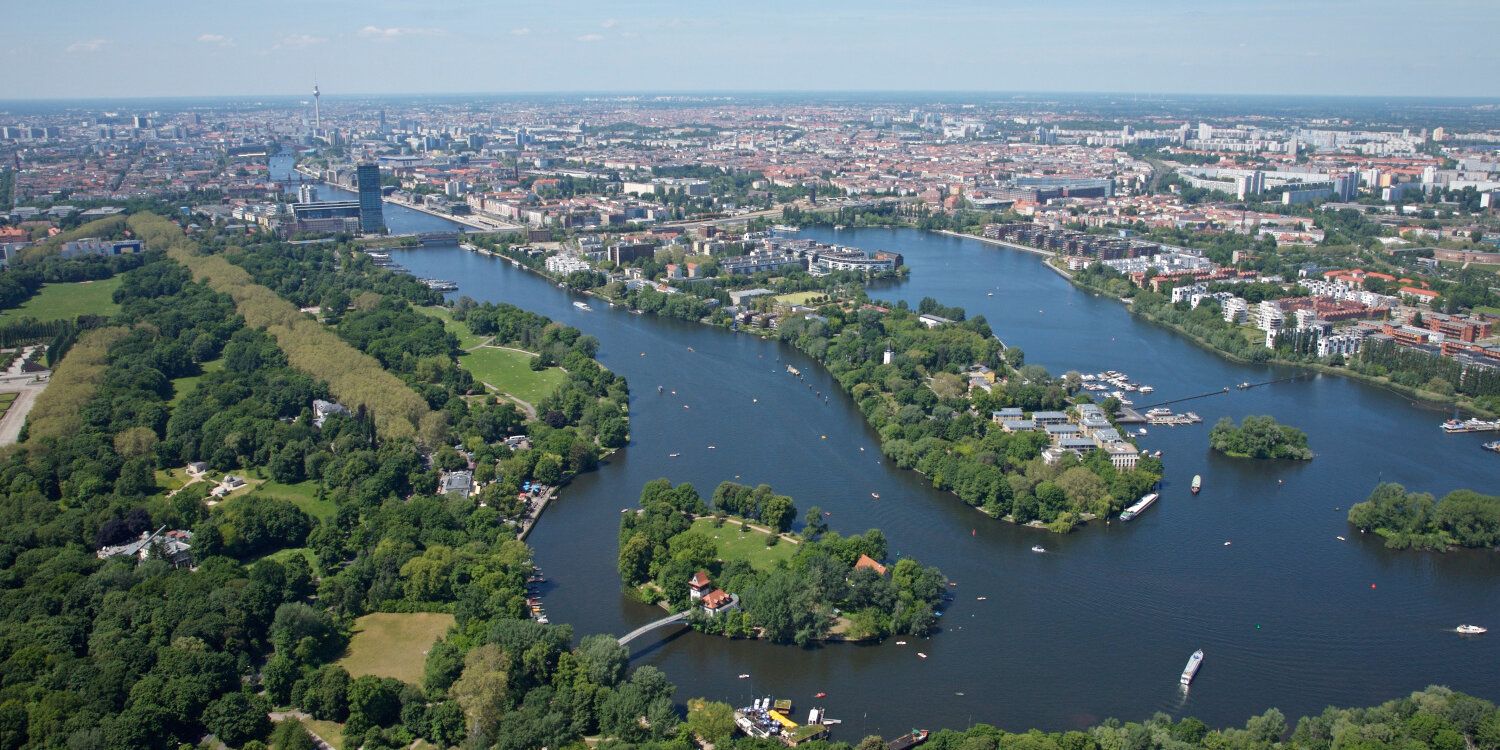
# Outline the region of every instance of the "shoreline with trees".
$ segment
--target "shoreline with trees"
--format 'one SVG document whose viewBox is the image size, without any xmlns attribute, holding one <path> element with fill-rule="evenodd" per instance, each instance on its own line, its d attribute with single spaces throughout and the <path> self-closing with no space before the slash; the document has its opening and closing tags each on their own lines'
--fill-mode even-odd
<svg viewBox="0 0 1500 750">
<path fill-rule="evenodd" d="M 712 494 L 712 511 L 689 483 L 673 486 L 665 478 L 644 485 L 639 510 L 621 516 L 619 568 L 623 585 L 643 602 L 661 604 L 668 612 L 692 611 L 687 622 L 698 631 L 735 638 L 755 638 L 804 646 L 817 642 L 874 640 L 893 635 L 926 635 L 935 630 L 947 583 L 940 571 L 907 558 L 885 566 L 888 550 L 884 534 L 874 529 L 849 538 L 828 530 L 817 507 L 810 508 L 799 540 L 783 537 L 797 511 L 790 497 L 775 494 L 769 486 L 750 487 L 725 481 Z M 711 610 L 716 593 L 734 597 L 736 603 Z M 751 519 L 767 524 L 752 528 Z"/>
<path fill-rule="evenodd" d="M 1042 261 L 1080 288 L 1121 301 L 1132 314 L 1187 338 L 1200 346 L 1236 363 L 1287 366 L 1346 377 L 1436 405 L 1454 406 L 1483 417 L 1500 417 L 1500 393 L 1492 383 L 1482 395 L 1460 393 L 1450 366 L 1421 361 L 1422 368 L 1437 366 L 1444 368 L 1441 373 L 1419 372 L 1410 383 L 1396 378 L 1404 369 L 1393 370 L 1382 361 L 1402 354 L 1377 345 L 1362 351 L 1351 360 L 1338 355 L 1325 361 L 1294 353 L 1289 347 L 1270 349 L 1250 342 L 1238 325 L 1224 321 L 1217 303 L 1206 301 L 1194 309 L 1185 310 L 1171 304 L 1166 295 L 1136 288 L 1126 283 L 1122 277 L 1097 264 L 1077 272 L 1067 272 L 1048 260 Z M 1434 379 L 1447 384 L 1435 388 Z M 1121 283 L 1108 283 L 1116 278 Z"/>
<path fill-rule="evenodd" d="M 1092 400 L 1064 378 L 1053 377 L 1041 366 L 1026 365 L 1020 349 L 1005 349 L 982 317 L 970 319 L 964 310 L 925 298 L 914 311 L 903 301 L 892 305 L 870 300 L 864 290 L 845 291 L 842 297 L 819 305 L 814 316 L 793 318 L 759 335 L 774 336 L 816 359 L 857 403 L 867 423 L 881 434 L 882 452 L 901 468 L 918 472 L 937 489 L 947 491 L 993 518 L 1065 533 L 1090 520 L 1115 514 L 1151 489 L 1161 475 L 1160 460 L 1143 456 L 1133 470 L 1118 471 L 1101 450 L 1082 458 L 1069 454 L 1050 464 L 1040 456 L 1049 443 L 1040 432 L 1006 433 L 993 421 L 980 416 L 1010 406 L 1030 411 L 1060 409 Z M 645 289 L 611 300 L 644 312 L 724 327 L 732 322 L 690 291 L 672 295 Z M 988 390 L 971 386 L 968 377 L 978 371 L 995 375 Z M 552 280 L 535 257 L 522 266 Z M 920 320 L 921 315 L 935 315 L 948 321 L 933 328 Z M 609 286 L 588 290 L 609 300 Z M 886 346 L 892 349 L 891 362 L 882 362 Z M 508 249 L 494 252 L 509 258 Z M 672 307 L 656 307 L 657 300 Z"/>
</svg>

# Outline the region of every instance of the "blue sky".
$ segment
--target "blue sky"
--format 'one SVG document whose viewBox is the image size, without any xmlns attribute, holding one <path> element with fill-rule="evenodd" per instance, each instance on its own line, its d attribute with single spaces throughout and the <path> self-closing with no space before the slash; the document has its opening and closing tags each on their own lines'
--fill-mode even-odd
<svg viewBox="0 0 1500 750">
<path fill-rule="evenodd" d="M 739 90 L 996 90 L 1493 96 L 1498 94 L 1500 3 L 1495 0 L 1026 0 L 862 0 L 659 1 L 291 0 L 5 0 L 0 27 L 0 60 L 6 75 L 0 98 L 105 97 L 180 95 L 299 94 L 310 90 L 315 76 L 328 97 L 343 93 Z"/>
</svg>

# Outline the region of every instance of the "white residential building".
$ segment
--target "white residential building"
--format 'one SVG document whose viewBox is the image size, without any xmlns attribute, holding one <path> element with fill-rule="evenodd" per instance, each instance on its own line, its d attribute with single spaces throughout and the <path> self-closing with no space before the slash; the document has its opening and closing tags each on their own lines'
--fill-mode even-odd
<svg viewBox="0 0 1500 750">
<path fill-rule="evenodd" d="M 562 255 L 552 255 L 545 260 L 545 267 L 548 272 L 559 274 L 569 274 L 574 272 L 591 270 L 592 266 L 586 261 L 578 257 Z"/>
<path fill-rule="evenodd" d="M 1317 356 L 1326 357 L 1336 354 L 1351 355 L 1358 352 L 1363 338 L 1357 335 L 1334 335 L 1321 337 L 1317 345 Z"/>
<path fill-rule="evenodd" d="M 1239 323 L 1245 320 L 1248 315 L 1248 304 L 1243 298 L 1235 297 L 1231 297 L 1228 299 L 1222 300 L 1221 303 L 1223 310 L 1223 317 L 1226 322 Z"/>
</svg>

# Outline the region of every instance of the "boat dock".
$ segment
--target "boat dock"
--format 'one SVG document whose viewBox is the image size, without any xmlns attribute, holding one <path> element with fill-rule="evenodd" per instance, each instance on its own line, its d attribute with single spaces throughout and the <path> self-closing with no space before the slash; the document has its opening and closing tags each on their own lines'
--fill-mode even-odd
<svg viewBox="0 0 1500 750">
<path fill-rule="evenodd" d="M 1450 420 L 1439 426 L 1445 433 L 1454 434 L 1480 432 L 1500 432 L 1500 420 L 1488 421 L 1472 418 L 1464 421 Z"/>
</svg>

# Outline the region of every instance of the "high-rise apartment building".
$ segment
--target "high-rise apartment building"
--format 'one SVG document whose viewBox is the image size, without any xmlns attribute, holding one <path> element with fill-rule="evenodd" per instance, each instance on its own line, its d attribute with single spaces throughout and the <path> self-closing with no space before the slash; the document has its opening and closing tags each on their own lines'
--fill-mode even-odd
<svg viewBox="0 0 1500 750">
<path fill-rule="evenodd" d="M 385 231 L 379 167 L 375 164 L 359 164 L 356 173 L 359 200 L 361 229 L 367 233 L 380 233 Z"/>
</svg>

